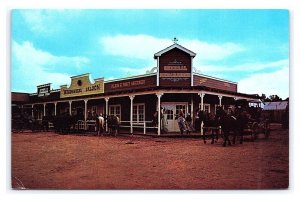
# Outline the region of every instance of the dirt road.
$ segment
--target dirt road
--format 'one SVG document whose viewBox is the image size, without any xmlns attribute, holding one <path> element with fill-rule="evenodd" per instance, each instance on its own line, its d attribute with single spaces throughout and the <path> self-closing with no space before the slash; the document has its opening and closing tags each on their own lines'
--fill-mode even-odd
<svg viewBox="0 0 300 200">
<path fill-rule="evenodd" d="M 261 138 L 254 142 L 249 141 L 229 147 L 223 148 L 221 142 L 214 144 L 203 144 L 203 140 L 192 138 L 157 138 L 137 136 L 133 138 L 133 144 L 127 144 L 130 138 L 122 136 L 112 137 L 81 136 L 75 135 L 61 135 L 54 133 L 12 133 L 12 187 L 17 188 L 23 184 L 25 188 L 34 189 L 270 189 L 287 188 L 289 183 L 289 164 L 288 159 L 289 151 L 287 130 L 274 130 L 268 140 Z"/>
</svg>

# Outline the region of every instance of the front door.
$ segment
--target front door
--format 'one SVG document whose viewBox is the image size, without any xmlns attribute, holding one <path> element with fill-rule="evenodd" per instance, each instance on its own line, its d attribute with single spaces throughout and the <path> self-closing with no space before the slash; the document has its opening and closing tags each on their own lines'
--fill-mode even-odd
<svg viewBox="0 0 300 200">
<path fill-rule="evenodd" d="M 187 103 L 170 103 L 164 102 L 166 103 L 162 103 L 162 108 L 164 109 L 164 113 L 163 128 L 168 132 L 178 132 L 180 131 L 178 126 L 177 119 L 178 116 L 181 110 L 184 114 L 184 118 L 186 114 Z"/>
</svg>

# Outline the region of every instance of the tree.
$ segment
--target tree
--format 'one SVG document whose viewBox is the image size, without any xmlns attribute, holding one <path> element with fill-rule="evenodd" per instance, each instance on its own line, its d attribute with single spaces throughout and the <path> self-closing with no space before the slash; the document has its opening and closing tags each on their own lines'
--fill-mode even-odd
<svg viewBox="0 0 300 200">
<path fill-rule="evenodd" d="M 271 95 L 268 97 L 267 98 L 265 94 L 262 94 L 260 97 L 260 98 L 262 101 L 263 102 L 271 102 L 282 101 L 282 97 L 281 99 L 278 95 Z"/>
<path fill-rule="evenodd" d="M 260 97 L 260 98 L 262 102 L 265 102 L 267 98 L 265 94 L 262 94 Z"/>
<path fill-rule="evenodd" d="M 282 97 L 281 99 L 278 95 L 270 95 L 269 98 L 271 101 L 272 102 L 278 101 L 282 101 Z"/>
</svg>

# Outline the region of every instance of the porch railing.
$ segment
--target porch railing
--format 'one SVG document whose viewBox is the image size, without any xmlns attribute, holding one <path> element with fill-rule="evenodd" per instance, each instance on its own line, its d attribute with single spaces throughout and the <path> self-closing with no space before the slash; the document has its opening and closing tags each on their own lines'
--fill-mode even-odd
<svg viewBox="0 0 300 200">
<path fill-rule="evenodd" d="M 149 128 L 156 128 L 158 127 L 151 126 L 147 126 L 147 123 L 152 123 L 152 121 L 133 121 L 132 123 L 132 127 L 135 128 L 143 128 L 143 133 L 146 134 L 146 129 Z M 131 121 L 120 121 L 121 124 L 120 127 L 125 127 L 129 128 L 131 127 L 130 122 Z M 124 123 L 127 123 L 125 126 Z"/>
</svg>

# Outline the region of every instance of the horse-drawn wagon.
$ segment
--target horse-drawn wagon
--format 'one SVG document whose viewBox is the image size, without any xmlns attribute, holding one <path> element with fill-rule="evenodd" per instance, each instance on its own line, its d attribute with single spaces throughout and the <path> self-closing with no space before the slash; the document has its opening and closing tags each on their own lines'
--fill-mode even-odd
<svg viewBox="0 0 300 200">
<path fill-rule="evenodd" d="M 249 135 L 251 136 L 251 140 L 253 141 L 257 139 L 259 134 L 264 134 L 264 136 L 267 140 L 269 138 L 270 134 L 270 127 L 269 120 L 267 119 L 263 119 L 259 120 L 249 120 L 244 129 L 243 128 L 244 134 L 244 136 Z"/>
</svg>

